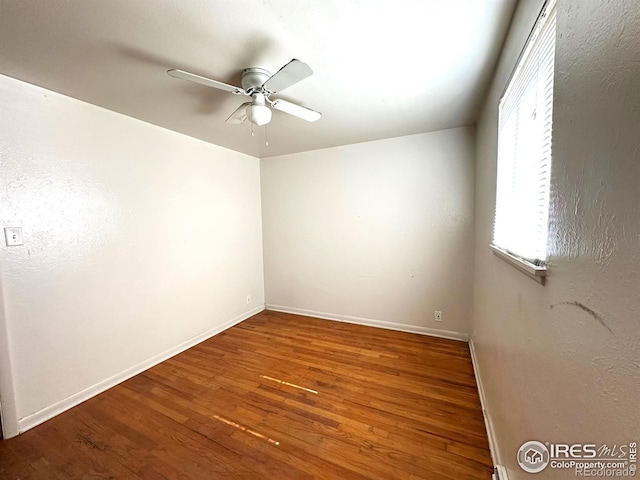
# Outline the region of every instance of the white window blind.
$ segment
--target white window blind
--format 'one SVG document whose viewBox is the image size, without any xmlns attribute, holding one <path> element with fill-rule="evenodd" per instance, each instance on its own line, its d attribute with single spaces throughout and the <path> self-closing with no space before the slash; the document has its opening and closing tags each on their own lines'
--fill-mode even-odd
<svg viewBox="0 0 640 480">
<path fill-rule="evenodd" d="M 555 0 L 546 5 L 529 38 L 499 105 L 499 128 L 496 205 L 494 228 L 494 245 L 512 254 L 538 265 L 543 265 L 546 258 L 551 152 L 555 41 Z"/>
</svg>

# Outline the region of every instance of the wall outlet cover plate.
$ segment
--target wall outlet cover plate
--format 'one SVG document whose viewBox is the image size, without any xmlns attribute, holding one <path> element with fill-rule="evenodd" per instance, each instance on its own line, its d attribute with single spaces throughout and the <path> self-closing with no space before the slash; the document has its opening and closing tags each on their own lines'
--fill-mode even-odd
<svg viewBox="0 0 640 480">
<path fill-rule="evenodd" d="M 6 244 L 8 246 L 16 246 L 23 245 L 23 238 L 22 231 L 21 227 L 5 227 L 4 229 Z"/>
</svg>

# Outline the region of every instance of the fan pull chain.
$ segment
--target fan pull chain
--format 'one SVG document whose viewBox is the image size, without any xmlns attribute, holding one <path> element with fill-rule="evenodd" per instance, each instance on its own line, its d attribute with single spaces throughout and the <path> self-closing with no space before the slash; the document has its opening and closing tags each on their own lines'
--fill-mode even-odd
<svg viewBox="0 0 640 480">
<path fill-rule="evenodd" d="M 267 146 L 269 145 L 268 138 L 268 128 L 265 124 L 265 146 Z"/>
<path fill-rule="evenodd" d="M 253 122 L 250 122 L 251 126 L 251 136 L 253 137 L 255 136 L 254 131 L 254 127 L 253 129 L 254 125 Z"/>
</svg>

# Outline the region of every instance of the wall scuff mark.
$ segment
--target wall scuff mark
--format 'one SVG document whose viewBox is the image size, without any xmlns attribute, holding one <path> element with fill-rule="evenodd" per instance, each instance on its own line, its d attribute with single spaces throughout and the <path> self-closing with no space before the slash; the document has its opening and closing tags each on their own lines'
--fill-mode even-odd
<svg viewBox="0 0 640 480">
<path fill-rule="evenodd" d="M 586 312 L 595 319 L 603 326 L 613 335 L 615 336 L 614 332 L 611 329 L 605 322 L 603 316 L 596 312 L 592 309 L 579 302 L 575 301 L 570 301 L 566 302 L 562 302 L 555 304 L 550 305 L 550 310 L 557 306 L 562 306 L 566 305 L 571 306 L 575 306 L 582 310 Z"/>
</svg>

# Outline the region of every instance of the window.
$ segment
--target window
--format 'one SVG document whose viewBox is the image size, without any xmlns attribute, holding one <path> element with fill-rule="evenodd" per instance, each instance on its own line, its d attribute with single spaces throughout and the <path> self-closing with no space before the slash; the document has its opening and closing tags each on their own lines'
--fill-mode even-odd
<svg viewBox="0 0 640 480">
<path fill-rule="evenodd" d="M 551 153 L 555 37 L 555 1 L 551 0 L 545 6 L 529 38 L 500 102 L 499 113 L 497 183 L 493 246 L 537 271 L 536 276 L 543 275 L 546 256 Z"/>
</svg>

